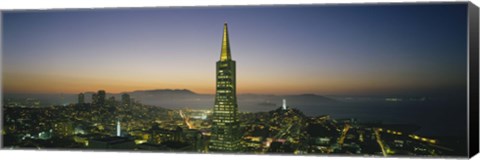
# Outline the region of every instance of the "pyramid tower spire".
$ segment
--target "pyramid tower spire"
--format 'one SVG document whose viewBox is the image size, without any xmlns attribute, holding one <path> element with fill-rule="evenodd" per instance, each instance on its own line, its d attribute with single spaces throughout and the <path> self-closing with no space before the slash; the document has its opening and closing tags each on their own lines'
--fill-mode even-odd
<svg viewBox="0 0 480 160">
<path fill-rule="evenodd" d="M 240 130 L 240 122 L 238 112 L 238 108 L 236 92 L 236 62 L 231 57 L 228 35 L 227 23 L 224 23 L 224 32 L 220 60 L 216 62 L 216 85 L 215 104 L 213 108 L 211 134 L 208 149 L 209 152 L 234 152 L 242 151 L 240 141 L 242 136 Z"/>
<path fill-rule="evenodd" d="M 223 36 L 222 45 L 220 61 L 224 61 L 231 60 L 231 55 L 229 42 L 228 31 L 227 23 L 224 23 L 224 27 Z"/>
</svg>

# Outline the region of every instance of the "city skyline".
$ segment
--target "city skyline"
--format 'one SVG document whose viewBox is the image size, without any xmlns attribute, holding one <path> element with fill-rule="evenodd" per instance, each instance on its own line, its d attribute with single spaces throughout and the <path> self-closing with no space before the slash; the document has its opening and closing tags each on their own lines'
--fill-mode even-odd
<svg viewBox="0 0 480 160">
<path fill-rule="evenodd" d="M 214 53 L 218 53 L 219 25 L 226 21 L 234 28 L 232 40 L 236 45 L 233 49 L 236 59 L 245 63 L 237 67 L 238 80 L 238 93 L 277 94 L 290 94 L 311 93 L 327 95 L 365 95 L 428 94 L 440 91 L 463 90 L 466 86 L 466 17 L 466 7 L 462 5 L 438 5 L 407 5 L 385 6 L 379 5 L 353 6 L 300 6 L 280 7 L 271 6 L 214 8 L 216 7 L 194 8 L 121 9 L 46 11 L 16 11 L 4 13 L 3 87 L 5 93 L 76 93 L 95 90 L 101 88 L 113 93 L 137 90 L 160 89 L 188 89 L 198 93 L 213 94 L 215 81 L 212 63 L 215 59 Z"/>
<path fill-rule="evenodd" d="M 466 3 L 448 4 L 313 6 L 261 6 L 186 8 L 44 11 L 9 12 L 3 15 L 5 39 L 2 61 L 3 91 L 2 148 L 17 149 L 58 149 L 91 150 L 215 153 L 316 155 L 460 157 L 469 156 L 468 113 L 468 107 L 467 66 L 466 18 L 471 6 Z M 14 94 L 22 92 L 62 93 L 60 94 Z M 217 34 L 218 26 L 223 23 L 223 34 Z"/>
</svg>

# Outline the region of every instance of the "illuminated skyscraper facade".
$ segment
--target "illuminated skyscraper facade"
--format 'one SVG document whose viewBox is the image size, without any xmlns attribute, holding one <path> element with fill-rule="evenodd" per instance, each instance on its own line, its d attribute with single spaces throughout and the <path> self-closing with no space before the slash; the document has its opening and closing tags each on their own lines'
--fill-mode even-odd
<svg viewBox="0 0 480 160">
<path fill-rule="evenodd" d="M 236 68 L 235 61 L 232 60 L 231 55 L 229 41 L 227 24 L 225 22 L 224 27 L 222 46 L 220 60 L 216 64 L 216 90 L 215 103 L 213 115 L 212 130 L 211 138 L 209 148 L 210 151 L 214 151 L 235 152 L 239 150 L 240 140 L 240 133 L 238 117 L 238 108 L 236 94 Z"/>
</svg>

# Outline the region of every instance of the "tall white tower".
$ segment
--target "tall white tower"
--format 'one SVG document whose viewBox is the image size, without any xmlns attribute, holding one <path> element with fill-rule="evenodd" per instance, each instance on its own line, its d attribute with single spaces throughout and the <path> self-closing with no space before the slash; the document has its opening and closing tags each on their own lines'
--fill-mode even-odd
<svg viewBox="0 0 480 160">
<path fill-rule="evenodd" d="M 286 100 L 287 99 L 283 99 L 282 109 L 285 110 L 287 109 Z"/>
<path fill-rule="evenodd" d="M 121 121 L 117 120 L 117 136 L 120 137 L 121 135 L 121 127 L 120 122 Z"/>
</svg>

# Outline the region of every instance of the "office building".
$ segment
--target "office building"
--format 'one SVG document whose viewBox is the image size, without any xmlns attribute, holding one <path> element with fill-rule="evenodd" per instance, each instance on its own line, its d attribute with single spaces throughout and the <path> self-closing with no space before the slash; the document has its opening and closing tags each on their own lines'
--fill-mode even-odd
<svg viewBox="0 0 480 160">
<path fill-rule="evenodd" d="M 84 104 L 85 102 L 85 95 L 82 93 L 81 92 L 78 96 L 78 104 Z"/>
<path fill-rule="evenodd" d="M 229 42 L 228 31 L 227 25 L 225 22 L 224 27 L 223 37 L 220 60 L 216 64 L 216 92 L 214 109 L 213 114 L 211 137 L 209 146 L 209 150 L 213 152 L 217 151 L 224 152 L 235 152 L 239 150 L 240 140 L 240 135 L 238 115 L 238 109 L 236 93 L 236 68 L 235 61 L 232 60 Z"/>
</svg>

